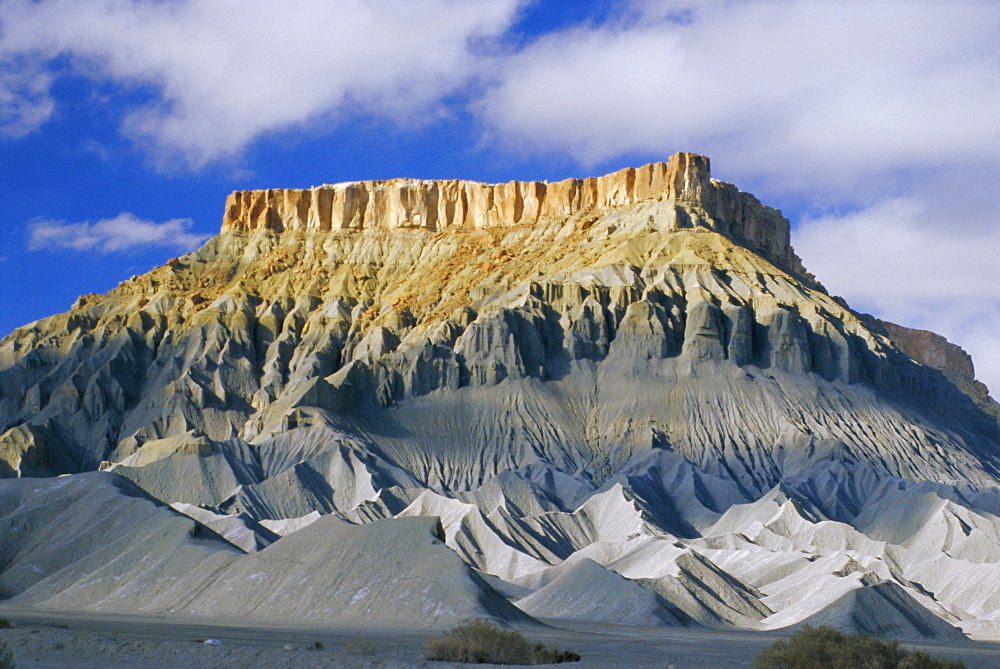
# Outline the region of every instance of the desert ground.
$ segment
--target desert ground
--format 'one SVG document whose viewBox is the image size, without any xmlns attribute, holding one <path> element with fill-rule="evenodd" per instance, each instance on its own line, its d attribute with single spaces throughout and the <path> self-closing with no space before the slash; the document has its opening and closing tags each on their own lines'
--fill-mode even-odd
<svg viewBox="0 0 1000 669">
<path fill-rule="evenodd" d="M 14 628 L 0 630 L 0 638 L 13 651 L 18 668 L 73 667 L 111 669 L 139 667 L 234 667 L 265 666 L 275 669 L 287 667 L 338 667 L 361 668 L 457 667 L 463 665 L 423 660 L 423 647 L 433 632 L 376 628 L 332 628 L 301 626 L 242 626 L 239 621 L 211 622 L 190 619 L 27 611 L 0 606 L 0 616 L 10 620 Z M 580 652 L 583 661 L 570 665 L 578 668 L 643 667 L 675 668 L 748 667 L 759 650 L 781 636 L 775 633 L 765 633 L 577 624 L 567 625 L 565 621 L 551 621 L 551 626 L 526 628 L 525 634 L 529 639 Z M 962 660 L 970 668 L 1000 667 L 1000 643 L 962 641 L 906 644 L 945 657 Z M 205 644 L 205 640 L 218 640 L 220 645 Z"/>
</svg>

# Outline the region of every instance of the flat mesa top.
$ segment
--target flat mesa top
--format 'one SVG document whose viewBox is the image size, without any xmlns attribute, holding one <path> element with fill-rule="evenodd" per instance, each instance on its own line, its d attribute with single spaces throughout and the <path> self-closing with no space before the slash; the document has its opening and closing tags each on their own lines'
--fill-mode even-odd
<svg viewBox="0 0 1000 669">
<path fill-rule="evenodd" d="M 583 211 L 615 208 L 654 198 L 698 201 L 716 185 L 711 181 L 709 159 L 695 154 L 677 153 L 667 162 L 656 162 L 637 168 L 627 168 L 604 176 L 551 182 L 539 181 L 493 184 L 459 180 L 423 180 L 404 178 L 381 181 L 356 181 L 304 189 L 273 189 L 233 192 L 227 200 L 222 230 L 247 232 L 259 229 L 273 230 L 384 227 L 422 227 L 434 229 L 451 226 L 470 227 L 508 226 L 567 216 Z"/>
</svg>

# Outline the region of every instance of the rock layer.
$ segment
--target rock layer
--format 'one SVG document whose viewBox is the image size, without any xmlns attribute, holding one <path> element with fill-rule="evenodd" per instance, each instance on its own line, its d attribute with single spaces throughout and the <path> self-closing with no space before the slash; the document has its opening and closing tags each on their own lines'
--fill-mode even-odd
<svg viewBox="0 0 1000 669">
<path fill-rule="evenodd" d="M 955 375 L 968 381 L 975 380 L 974 366 L 971 356 L 965 351 L 941 336 L 931 332 L 904 327 L 890 322 L 880 321 L 880 324 L 893 342 L 899 346 L 901 350 L 918 362 Z"/>
<path fill-rule="evenodd" d="M 729 184 L 711 180 L 709 159 L 695 154 L 678 153 L 666 163 L 658 162 L 586 179 L 568 179 L 553 183 L 535 181 L 494 184 L 455 180 L 444 181 L 403 179 L 351 182 L 305 189 L 276 189 L 234 192 L 227 197 L 222 231 L 248 232 L 263 229 L 276 231 L 384 228 L 417 228 L 435 231 L 449 227 L 471 228 L 512 227 L 577 216 L 598 215 L 649 200 L 667 200 L 677 204 L 676 216 L 666 222 L 664 229 L 704 226 L 735 238 L 782 267 L 804 274 L 801 263 L 790 246 L 788 221 L 779 212 Z"/>
</svg>

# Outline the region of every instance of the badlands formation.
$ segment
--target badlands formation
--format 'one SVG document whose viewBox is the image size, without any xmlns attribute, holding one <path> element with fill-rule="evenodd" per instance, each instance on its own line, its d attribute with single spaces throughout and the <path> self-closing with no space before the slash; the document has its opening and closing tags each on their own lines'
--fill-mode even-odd
<svg viewBox="0 0 1000 669">
<path fill-rule="evenodd" d="M 101 295 L 82 296 L 70 311 L 21 327 L 0 343 L 0 599 L 30 609 L 426 628 L 483 616 L 523 625 L 535 619 L 722 629 L 775 630 L 816 623 L 900 638 L 1000 638 L 1000 413 L 962 351 L 940 338 L 855 313 L 807 272 L 790 245 L 788 220 L 735 186 L 710 179 L 708 159 L 680 153 L 668 161 L 591 179 L 507 184 L 405 180 L 235 193 L 226 202 L 222 232 L 199 249 Z"/>
</svg>

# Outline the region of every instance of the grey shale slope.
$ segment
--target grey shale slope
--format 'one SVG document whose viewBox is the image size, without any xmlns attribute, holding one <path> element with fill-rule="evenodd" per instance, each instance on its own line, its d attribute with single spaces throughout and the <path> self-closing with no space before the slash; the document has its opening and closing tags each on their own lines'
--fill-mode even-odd
<svg viewBox="0 0 1000 669">
<path fill-rule="evenodd" d="M 650 625 L 774 629 L 817 622 L 893 636 L 1000 638 L 1000 408 L 974 378 L 969 356 L 943 339 L 857 314 L 806 271 L 790 246 L 788 220 L 747 193 L 710 178 L 707 158 L 679 153 L 668 161 L 584 180 L 501 184 L 405 180 L 235 193 L 228 199 L 221 233 L 202 248 L 102 294 L 82 296 L 69 312 L 23 326 L 0 343 L 0 587 L 12 604 L 57 610 L 114 611 L 424 627 L 480 616 L 525 623 L 533 616 Z"/>
</svg>

